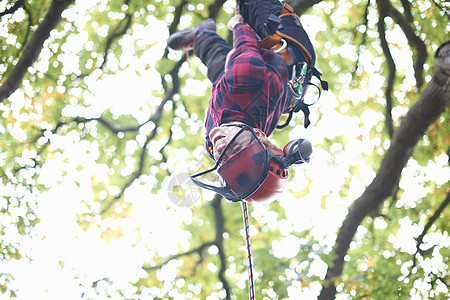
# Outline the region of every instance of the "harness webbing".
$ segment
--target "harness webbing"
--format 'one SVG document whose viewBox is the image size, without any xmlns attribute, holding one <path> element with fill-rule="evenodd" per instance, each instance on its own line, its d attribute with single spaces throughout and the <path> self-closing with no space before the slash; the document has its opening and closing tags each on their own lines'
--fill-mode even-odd
<svg viewBox="0 0 450 300">
<path fill-rule="evenodd" d="M 253 275 L 253 269 L 251 253 L 250 235 L 249 230 L 248 212 L 247 203 L 243 201 L 242 202 L 243 218 L 246 237 L 247 254 L 248 262 L 248 267 L 249 281 L 248 279 L 249 287 L 249 298 L 250 300 L 254 300 L 255 298 L 254 284 Z"/>
</svg>

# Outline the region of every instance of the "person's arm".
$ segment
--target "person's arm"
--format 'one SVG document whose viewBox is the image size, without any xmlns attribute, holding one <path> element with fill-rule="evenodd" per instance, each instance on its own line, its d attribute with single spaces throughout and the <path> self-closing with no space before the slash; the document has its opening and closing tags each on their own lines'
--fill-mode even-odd
<svg viewBox="0 0 450 300">
<path fill-rule="evenodd" d="M 235 49 L 233 49 L 226 66 L 225 78 L 231 89 L 255 90 L 262 86 L 269 76 L 265 63 L 261 54 L 261 49 L 255 33 L 249 26 L 241 22 L 239 18 L 230 20 L 229 27 L 233 29 Z"/>
<path fill-rule="evenodd" d="M 228 21 L 227 26 L 229 29 L 229 30 L 233 31 L 234 27 L 239 23 L 244 23 L 245 25 L 245 21 L 241 14 L 236 14 Z"/>
<path fill-rule="evenodd" d="M 259 50 L 259 43 L 255 33 L 245 22 L 244 18 L 240 14 L 236 14 L 228 21 L 227 25 L 230 30 L 233 31 L 233 41 L 234 45 L 233 50 L 234 53 L 230 55 L 230 57 L 235 56 L 239 53 L 243 51 L 256 51 L 257 53 L 251 54 L 257 56 L 262 60 L 261 54 Z"/>
</svg>

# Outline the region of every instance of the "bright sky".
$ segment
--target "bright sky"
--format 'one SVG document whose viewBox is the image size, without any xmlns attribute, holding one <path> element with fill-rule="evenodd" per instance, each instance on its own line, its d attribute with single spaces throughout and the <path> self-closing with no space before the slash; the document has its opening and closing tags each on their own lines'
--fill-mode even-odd
<svg viewBox="0 0 450 300">
<path fill-rule="evenodd" d="M 131 285 L 146 274 L 141 268 L 154 250 L 169 255 L 178 253 L 180 244 L 182 252 L 188 250 L 190 234 L 178 228 L 182 222 L 191 223 L 193 211 L 172 205 L 164 188 L 156 195 L 149 194 L 152 179 L 147 179 L 147 185 L 133 185 L 127 191 L 124 204 L 134 204 L 131 216 L 124 220 L 94 218 L 95 224 L 85 231 L 76 223 L 77 215 L 88 211 L 90 206 L 96 208 L 90 178 L 94 177 L 98 182 L 108 182 L 108 166 L 95 163 L 99 154 L 96 143 L 80 142 L 78 136 L 70 135 L 52 138 L 52 147 L 63 149 L 62 154 L 48 159 L 41 172 L 40 182 L 51 188 L 46 193 L 25 196 L 26 202 L 37 203 L 36 214 L 42 220 L 33 230 L 30 238 L 21 236 L 8 227 L 14 220 L 1 219 L 0 223 L 6 227 L 4 239 L 19 243 L 24 254 L 31 259 L 0 261 L 0 269 L 15 276 L 8 286 L 16 291 L 19 299 L 79 299 L 83 292 L 88 299 L 105 299 L 93 294 L 89 288 L 93 281 L 109 278 L 110 284 L 100 281 L 98 290 L 111 291 L 112 299 L 123 299 L 113 291 L 122 290 L 130 299 L 136 289 Z M 384 118 L 381 113 L 370 110 L 364 112 L 364 127 L 359 128 L 359 118 L 349 118 L 335 111 L 339 99 L 365 99 L 372 91 L 380 90 L 381 81 L 375 73 L 364 91 L 343 89 L 338 93 L 324 92 L 321 99 L 312 111 L 319 110 L 327 117 L 320 120 L 320 126 L 313 126 L 307 130 L 300 126 L 291 130 L 291 139 L 302 137 L 310 140 L 313 145 L 321 143 L 324 139 L 345 135 L 348 141 L 344 148 L 336 143 L 327 151 L 315 149 L 310 164 L 296 168 L 296 175 L 289 183 L 289 189 L 299 193 L 311 181 L 308 195 L 301 199 L 296 199 L 289 193 L 285 193 L 280 202 L 287 212 L 287 220 L 278 223 L 267 205 L 253 205 L 252 216 L 274 228 L 279 227 L 284 236 L 280 241 L 274 241 L 272 247 L 275 256 L 291 258 L 297 253 L 302 241 L 289 233 L 312 228 L 312 235 L 321 242 L 321 246 L 330 247 L 334 244 L 335 234 L 347 212 L 347 206 L 359 196 L 376 175 L 362 158 L 379 147 L 386 150 L 389 145 L 381 145 L 381 141 L 369 138 L 369 129 Z M 155 45 L 139 59 L 132 55 L 133 50 L 125 47 L 123 55 L 131 67 L 124 71 L 100 80 L 97 73 L 89 77 L 92 95 L 84 95 L 91 108 L 81 113 L 96 118 L 108 107 L 115 114 L 133 114 L 141 122 L 147 120 L 150 112 L 146 104 L 150 100 L 148 91 L 161 89 L 157 72 L 152 68 L 145 70 L 141 66 L 161 56 L 168 36 L 167 24 L 149 16 L 150 23 L 147 27 L 135 26 L 133 35 L 124 38 L 123 43 L 132 43 L 135 39 L 144 44 Z M 427 193 L 422 183 L 429 179 L 441 185 L 450 179 L 450 172 L 445 168 L 447 157 L 443 155 L 423 169 L 411 161 L 403 173 L 403 181 L 409 184 L 397 205 L 413 205 L 416 200 Z M 414 237 L 421 228 L 410 224 L 406 217 L 401 224 L 401 230 L 393 243 L 404 251 L 413 253 L 415 249 Z M 82 33 L 70 40 L 65 53 L 61 58 L 68 74 L 75 70 L 77 62 L 74 55 L 87 37 Z M 76 19 L 81 28 L 88 20 L 84 13 L 97 2 L 85 0 L 76 2 L 75 6 L 64 13 L 66 17 Z M 351 165 L 359 165 L 361 176 L 352 178 L 347 199 L 342 199 L 338 195 L 344 180 L 342 174 L 347 174 Z M 290 295 L 301 295 L 306 299 L 314 298 L 321 289 L 320 284 L 312 284 L 309 289 L 295 283 L 287 289 Z M 175 281 L 177 262 L 172 262 L 157 273 L 160 280 Z M 303 22 L 312 39 L 321 26 L 310 26 L 319 23 L 316 16 L 303 16 Z M 393 54 L 400 68 L 411 69 L 410 54 L 394 50 Z M 18 111 L 25 103 L 23 93 L 18 91 L 11 97 L 12 111 Z M 308 275 L 325 276 L 326 264 L 317 259 Z M 367 54 L 361 63 L 376 70 L 382 62 Z M 430 235 L 427 239 L 444 247 L 450 247 L 450 238 Z M 185 87 L 183 93 L 207 93 L 206 88 L 193 84 Z M 243 287 L 248 274 L 236 274 L 231 266 L 228 276 L 236 276 Z M 437 251 L 429 266 L 442 266 L 442 258 Z M 182 172 L 186 167 L 182 152 L 173 166 L 178 165 Z M 76 106 L 70 106 L 63 112 L 69 116 L 80 113 Z M 406 43 L 396 31 L 389 36 L 401 45 Z M 38 71 L 45 71 L 45 63 L 41 62 L 34 66 Z M 15 136 L 20 139 L 25 133 L 15 127 Z M 387 225 L 380 220 L 375 222 L 375 227 L 380 229 Z M 43 62 L 50 53 L 44 48 L 41 57 Z M 185 299 L 172 289 L 173 299 Z M 130 143 L 127 147 L 131 153 L 138 145 Z M 337 12 L 335 22 L 345 22 Z M 406 78 L 405 84 L 414 84 L 413 78 Z M 21 193 L 8 188 L 6 194 Z M 110 59 L 111 67 L 121 62 Z M 349 78 L 343 77 L 344 87 L 348 85 Z M 154 289 L 147 289 L 148 294 L 156 293 Z M 10 299 L 7 295 L 0 295 L 0 299 Z M 327 195 L 326 203 L 318 201 Z M 133 97 L 129 97 L 129 90 L 133 90 Z M 210 272 L 218 272 L 213 265 Z M 395 111 L 399 116 L 405 111 Z M 117 206 L 118 213 L 124 207 Z M 74 169 L 73 164 L 83 167 Z M 423 176 L 417 176 L 419 169 Z M 321 4 L 324 9 L 329 4 Z M 114 194 L 114 186 L 109 190 Z M 104 233 L 114 233 L 108 237 Z M 185 284 L 178 280 L 177 285 Z M 341 8 L 343 16 L 345 6 Z M 182 54 L 170 53 L 175 56 Z"/>
</svg>

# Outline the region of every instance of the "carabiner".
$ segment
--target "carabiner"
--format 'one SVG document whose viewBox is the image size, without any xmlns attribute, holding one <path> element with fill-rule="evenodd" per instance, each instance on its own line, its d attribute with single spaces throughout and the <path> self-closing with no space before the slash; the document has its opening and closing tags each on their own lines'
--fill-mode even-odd
<svg viewBox="0 0 450 300">
<path fill-rule="evenodd" d="M 273 51 L 276 53 L 278 53 L 282 51 L 286 48 L 287 44 L 287 42 L 283 39 L 281 39 L 282 45 L 279 49 Z"/>
</svg>

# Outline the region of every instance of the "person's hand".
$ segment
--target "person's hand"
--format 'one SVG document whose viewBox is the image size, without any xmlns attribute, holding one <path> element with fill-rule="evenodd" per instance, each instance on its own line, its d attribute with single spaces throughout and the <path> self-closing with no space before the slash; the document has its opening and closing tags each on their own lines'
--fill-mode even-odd
<svg viewBox="0 0 450 300">
<path fill-rule="evenodd" d="M 230 30 L 233 30 L 235 26 L 239 23 L 245 23 L 245 21 L 241 14 L 236 14 L 228 21 L 227 25 Z"/>
</svg>

